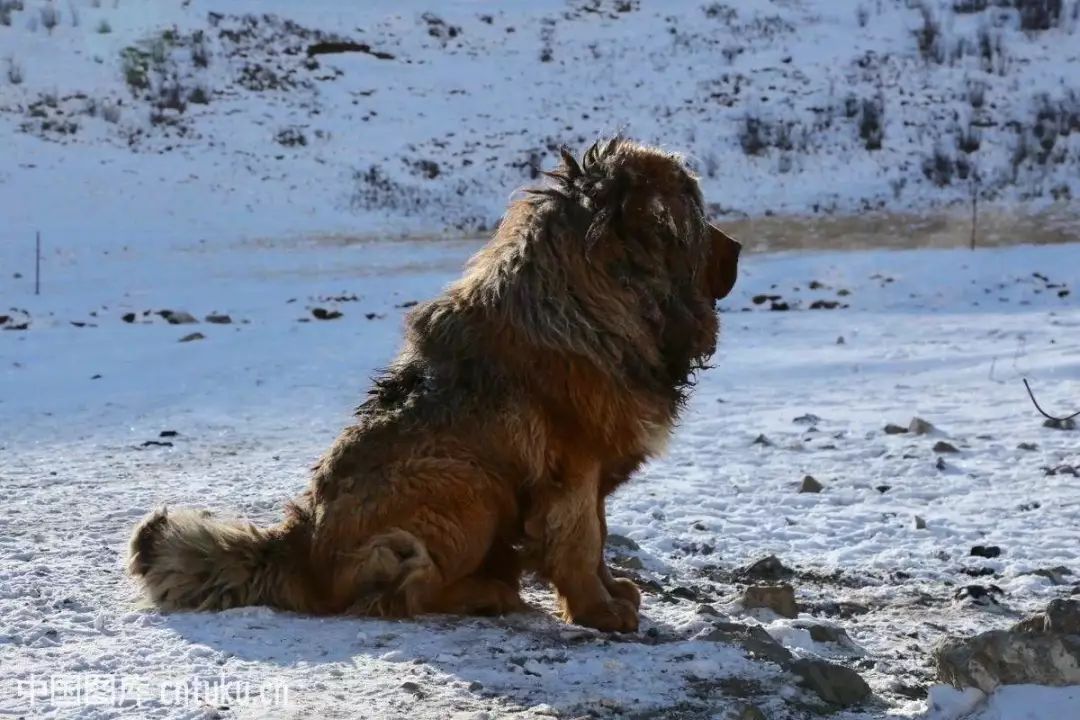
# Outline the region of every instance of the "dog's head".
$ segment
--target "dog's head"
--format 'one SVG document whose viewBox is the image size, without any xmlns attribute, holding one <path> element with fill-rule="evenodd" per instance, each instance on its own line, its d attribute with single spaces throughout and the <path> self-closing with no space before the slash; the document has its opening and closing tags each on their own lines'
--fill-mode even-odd
<svg viewBox="0 0 1080 720">
<path fill-rule="evenodd" d="M 679 156 L 619 138 L 591 146 L 579 161 L 563 150 L 561 166 L 547 174 L 555 183 L 529 192 L 533 198 L 511 210 L 498 234 L 531 237 L 527 247 L 533 266 L 552 270 L 540 292 L 550 301 L 555 283 L 564 283 L 569 302 L 559 303 L 561 329 L 580 325 L 580 339 L 591 331 L 596 344 L 605 347 L 626 337 L 656 383 L 678 388 L 687 384 L 694 369 L 701 366 L 714 350 L 718 326 L 713 304 L 730 292 L 737 278 L 740 244 L 708 222 L 700 187 Z M 623 362 L 634 354 L 618 351 Z"/>
</svg>

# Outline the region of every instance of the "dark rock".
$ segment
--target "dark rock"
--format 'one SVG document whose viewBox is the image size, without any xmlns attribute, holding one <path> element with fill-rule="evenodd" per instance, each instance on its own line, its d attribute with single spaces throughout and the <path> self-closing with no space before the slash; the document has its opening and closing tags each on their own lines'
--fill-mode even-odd
<svg viewBox="0 0 1080 720">
<path fill-rule="evenodd" d="M 194 332 L 180 338 L 178 342 L 188 342 L 205 339 L 205 337 L 202 333 L 198 332 Z"/>
<path fill-rule="evenodd" d="M 627 570 L 643 570 L 644 566 L 642 562 L 638 557 L 630 555 L 618 555 L 612 558 L 612 563 Z"/>
<path fill-rule="evenodd" d="M 1017 449 L 1028 451 L 1035 451 L 1038 449 L 1038 445 L 1035 443 L 1022 442 L 1017 445 Z"/>
<path fill-rule="evenodd" d="M 770 447 L 774 444 L 763 434 L 759 434 L 755 439 L 752 444 L 765 446 Z"/>
<path fill-rule="evenodd" d="M 1001 605 L 996 597 L 1004 595 L 1003 590 L 996 585 L 992 584 L 986 586 L 975 584 L 960 587 L 954 594 L 954 598 L 960 600 L 967 599 L 978 605 L 985 606 L 990 606 Z"/>
<path fill-rule="evenodd" d="M 990 559 L 999 557 L 1002 552 L 1000 547 L 996 546 L 992 546 L 976 545 L 971 548 L 970 552 L 970 556 L 977 557 L 981 557 Z"/>
<path fill-rule="evenodd" d="M 733 716 L 733 720 L 767 720 L 766 716 L 760 709 L 753 705 L 745 704 L 738 707 Z"/>
<path fill-rule="evenodd" d="M 939 471 L 943 471 L 948 467 L 943 457 L 939 456 L 935 462 L 935 466 Z"/>
<path fill-rule="evenodd" d="M 705 616 L 720 617 L 721 613 L 712 606 L 707 604 L 700 604 L 696 610 L 697 614 Z"/>
<path fill-rule="evenodd" d="M 226 314 L 210 314 L 205 317 L 206 322 L 214 324 L 231 324 L 232 320 L 230 316 Z"/>
<path fill-rule="evenodd" d="M 985 632 L 970 638 L 950 639 L 939 645 L 935 652 L 939 679 L 956 687 L 974 687 L 991 694 L 999 685 L 1016 684 L 1030 684 L 1056 686 L 1080 685 L 1080 602 L 1073 600 L 1054 600 L 1045 612 L 1022 622 L 1010 629 Z"/>
<path fill-rule="evenodd" d="M 1044 421 L 1043 426 L 1045 427 L 1062 430 L 1074 430 L 1076 427 L 1076 423 L 1074 419 L 1070 418 L 1066 419 L 1049 418 Z"/>
<path fill-rule="evenodd" d="M 944 441 L 938 441 L 932 448 L 934 452 L 941 453 L 956 453 L 960 451 L 956 447 L 949 443 Z"/>
<path fill-rule="evenodd" d="M 134 323 L 137 316 L 134 312 L 129 312 L 122 315 L 122 320 L 127 323 Z"/>
<path fill-rule="evenodd" d="M 857 672 L 849 668 L 819 659 L 800 659 L 791 664 L 789 669 L 801 679 L 803 685 L 812 690 L 827 702 L 843 707 L 855 705 L 871 695 L 870 688 Z"/>
<path fill-rule="evenodd" d="M 737 571 L 737 575 L 744 579 L 770 581 L 779 581 L 792 576 L 794 571 L 783 565 L 782 561 L 775 555 L 770 555 L 747 566 Z"/>
<path fill-rule="evenodd" d="M 159 438 L 166 438 L 175 437 L 179 436 L 179 432 L 174 430 L 164 430 L 159 433 Z"/>
<path fill-rule="evenodd" d="M 157 313 L 166 320 L 170 324 L 176 325 L 181 324 L 193 324 L 198 323 L 197 319 L 189 313 L 184 311 L 162 310 Z"/>
<path fill-rule="evenodd" d="M 140 447 L 172 447 L 174 443 L 166 441 L 148 440 L 142 443 Z"/>
<path fill-rule="evenodd" d="M 914 515 L 914 525 L 915 529 L 920 530 L 926 529 L 926 521 L 922 516 Z"/>
<path fill-rule="evenodd" d="M 917 417 L 913 417 L 909 424 L 908 431 L 914 434 L 919 435 L 931 434 L 936 432 L 936 427 L 927 421 Z"/>
<path fill-rule="evenodd" d="M 610 547 L 623 549 L 633 551 L 639 551 L 640 547 L 635 541 L 630 538 L 620 535 L 612 533 L 609 533 L 607 537 L 607 545 Z"/>
<path fill-rule="evenodd" d="M 331 320 L 339 318 L 344 314 L 337 310 L 327 310 L 320 307 L 312 308 L 312 314 L 316 319 L 323 320 Z"/>
<path fill-rule="evenodd" d="M 819 493 L 824 489 L 823 485 L 810 475 L 805 475 L 799 489 L 799 493 Z"/>
<path fill-rule="evenodd" d="M 793 422 L 797 424 L 813 425 L 818 423 L 822 420 L 820 417 L 812 413 L 807 413 L 793 419 Z"/>
<path fill-rule="evenodd" d="M 848 618 L 869 613 L 870 609 L 868 606 L 853 602 L 847 601 L 826 601 L 813 604 L 806 609 L 811 613 L 833 617 Z"/>
<path fill-rule="evenodd" d="M 902 697 L 913 700 L 925 700 L 928 695 L 928 688 L 925 686 L 906 683 L 898 681 L 889 686 L 889 691 Z"/>
<path fill-rule="evenodd" d="M 907 433 L 909 429 L 904 427 L 890 423 L 884 427 L 884 432 L 890 435 Z"/>
<path fill-rule="evenodd" d="M 766 659 L 782 666 L 793 659 L 792 653 L 775 640 L 761 626 L 751 626 L 739 623 L 721 621 L 714 623 L 714 629 L 700 639 L 708 641 L 718 642 L 742 647 L 750 656 Z"/>
<path fill-rule="evenodd" d="M 879 493 L 884 494 L 890 490 L 891 490 L 891 486 L 883 484 L 881 485 L 875 486 L 875 488 Z"/>
<path fill-rule="evenodd" d="M 830 310 L 839 307 L 841 303 L 838 301 L 833 301 L 820 299 L 812 302 L 809 306 L 809 310 L 817 310 L 821 309 Z"/>
<path fill-rule="evenodd" d="M 770 307 L 770 311 L 788 311 L 791 309 L 789 304 L 786 302 L 773 302 Z"/>
<path fill-rule="evenodd" d="M 665 597 L 671 599 L 681 599 L 699 602 L 708 599 L 693 589 L 685 586 L 675 586 L 665 593 Z"/>
<path fill-rule="evenodd" d="M 1068 568 L 1063 566 L 1056 566 L 1052 568 L 1042 568 L 1035 570 L 1032 574 L 1039 576 L 1048 578 L 1053 585 L 1064 585 L 1068 583 L 1066 577 L 1072 575 L 1072 571 Z"/>
<path fill-rule="evenodd" d="M 836 626 L 823 624 L 819 622 L 805 621 L 795 621 L 791 626 L 807 630 L 814 641 L 819 642 L 824 642 L 835 643 L 853 647 L 854 643 L 844 629 Z"/>
<path fill-rule="evenodd" d="M 793 588 L 790 584 L 785 583 L 777 585 L 757 585 L 748 587 L 744 592 L 742 599 L 743 607 L 748 609 L 755 608 L 767 608 L 781 616 L 789 618 L 797 617 L 798 611 Z"/>
</svg>

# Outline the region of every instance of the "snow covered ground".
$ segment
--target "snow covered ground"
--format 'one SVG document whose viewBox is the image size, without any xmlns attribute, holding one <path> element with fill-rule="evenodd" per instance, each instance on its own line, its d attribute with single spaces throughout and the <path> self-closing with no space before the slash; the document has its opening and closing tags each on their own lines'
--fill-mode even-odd
<svg viewBox="0 0 1080 720">
<path fill-rule="evenodd" d="M 981 242 L 1010 244 L 1076 238 L 1080 168 L 1080 102 L 1077 83 L 1080 0 L 1065 0 L 1046 27 L 1014 8 L 1056 3 L 820 0 L 715 3 L 596 0 L 509 2 L 202 0 L 171 4 L 110 0 L 0 0 L 0 474 L 0 717 L 125 718 L 548 717 L 733 718 L 753 704 L 770 720 L 814 716 L 821 704 L 777 666 L 706 638 L 718 620 L 758 623 L 799 657 L 824 657 L 858 670 L 876 697 L 836 718 L 1007 719 L 1080 717 L 1077 688 L 1006 687 L 989 699 L 935 685 L 929 650 L 938 639 L 1007 625 L 1080 587 L 1080 451 L 1076 433 L 1044 428 L 1020 382 L 1027 376 L 1045 407 L 1067 415 L 1080 401 L 1080 245 L 746 254 L 737 291 L 723 303 L 723 340 L 667 455 L 618 493 L 611 505 L 612 561 L 646 586 L 641 633 L 612 639 L 555 622 L 546 589 L 528 589 L 536 614 L 493 621 L 436 618 L 406 623 L 292 617 L 262 609 L 167 617 L 139 610 L 122 562 L 131 525 L 157 503 L 198 505 L 271 523 L 399 343 L 402 313 L 452 279 L 514 190 L 531 182 L 562 142 L 576 148 L 614 129 L 688 153 L 717 217 L 730 222 L 751 250 L 839 245 L 899 246 L 964 242 L 972 193 L 978 198 Z M 740 568 L 772 553 L 793 569 L 799 619 L 742 609 Z M 929 436 L 883 432 L 918 416 L 939 428 Z M 851 642 L 814 641 L 807 623 L 843 628 Z M 33 295 L 35 232 L 44 239 L 42 294 Z M 199 324 L 168 325 L 161 310 L 191 312 Z M 324 42 L 353 42 L 346 54 L 308 53 Z M 797 492 L 807 474 L 824 486 L 820 494 Z M 971 556 L 974 545 L 1000 547 L 997 558 Z M 319 321 L 314 308 L 343 314 Z"/>
<path fill-rule="evenodd" d="M 615 495 L 610 526 L 641 549 L 612 548 L 616 560 L 648 581 L 641 634 L 608 639 L 555 622 L 547 590 L 529 589 L 538 614 L 499 621 L 434 619 L 406 623 L 293 617 L 262 609 L 168 617 L 136 610 L 133 584 L 123 575 L 124 544 L 133 522 L 156 503 L 193 504 L 269 522 L 306 482 L 306 469 L 347 421 L 373 370 L 390 358 L 398 341 L 404 304 L 428 297 L 453 276 L 476 242 L 350 242 L 320 238 L 104 250 L 48 256 L 44 294 L 32 295 L 32 256 L 4 253 L 6 299 L 28 312 L 29 330 L 0 332 L 0 559 L 0 716 L 34 712 L 46 717 L 413 717 L 556 716 L 721 717 L 749 701 L 771 718 L 803 717 L 815 700 L 775 666 L 703 638 L 719 615 L 761 624 L 793 651 L 837 660 L 856 668 L 876 691 L 873 703 L 837 717 L 921 716 L 935 703 L 945 709 L 927 717 L 955 719 L 971 700 L 939 687 L 925 703 L 933 675 L 928 653 L 936 639 L 1010 624 L 1054 597 L 1075 593 L 1080 571 L 1080 458 L 1074 433 L 1042 427 L 1019 380 L 1027 376 L 1046 407 L 1069 410 L 1080 396 L 1080 309 L 1071 290 L 1080 285 L 1078 246 L 748 255 L 736 293 L 723 302 L 723 341 L 666 458 Z M 736 569 L 773 552 L 794 570 L 799 620 L 739 608 Z M 1011 688 L 996 695 L 983 718 L 1063 717 L 1080 707 L 1076 691 Z M 52 676 L 82 679 L 100 674 L 127 683 L 129 705 L 65 707 L 36 683 Z M 245 681 L 288 696 L 270 712 L 254 701 L 176 698 L 190 678 L 235 692 Z M 233 324 L 169 325 L 152 310 L 229 313 Z M 801 622 L 809 619 L 845 628 L 852 644 L 814 642 Z M 905 424 L 916 415 L 940 428 L 935 436 L 885 435 L 885 423 Z M 956 595 L 969 584 L 1002 589 L 989 606 Z M 818 495 L 797 492 L 808 473 L 825 487 Z M 971 557 L 974 545 L 1000 546 L 1000 558 Z M 335 320 L 314 320 L 314 306 L 344 313 Z M 959 453 L 934 453 L 936 441 L 951 442 Z M 822 299 L 849 307 L 808 309 Z M 192 330 L 206 338 L 179 343 Z"/>
</svg>

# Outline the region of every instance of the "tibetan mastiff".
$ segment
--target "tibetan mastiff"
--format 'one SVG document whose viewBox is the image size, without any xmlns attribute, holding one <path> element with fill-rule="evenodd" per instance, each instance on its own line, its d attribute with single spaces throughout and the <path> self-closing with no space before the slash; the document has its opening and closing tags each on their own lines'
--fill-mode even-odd
<svg viewBox="0 0 1080 720">
<path fill-rule="evenodd" d="M 511 205 L 493 237 L 442 295 L 409 313 L 403 350 L 376 380 L 355 418 L 314 468 L 309 488 L 288 506 L 283 523 L 265 528 L 188 509 L 161 509 L 147 516 L 133 532 L 129 567 L 152 603 L 164 610 L 214 610 L 260 604 L 302 613 L 405 617 L 425 613 L 500 614 L 522 609 L 518 578 L 529 570 L 554 585 L 565 620 L 606 631 L 635 631 L 641 594 L 631 580 L 613 577 L 604 560 L 605 498 L 664 447 L 696 373 L 714 351 L 719 326 L 714 306 L 735 284 L 740 245 L 708 222 L 698 182 L 676 155 L 617 137 L 590 147 L 579 162 L 567 152 L 545 186 L 528 191 Z"/>
</svg>

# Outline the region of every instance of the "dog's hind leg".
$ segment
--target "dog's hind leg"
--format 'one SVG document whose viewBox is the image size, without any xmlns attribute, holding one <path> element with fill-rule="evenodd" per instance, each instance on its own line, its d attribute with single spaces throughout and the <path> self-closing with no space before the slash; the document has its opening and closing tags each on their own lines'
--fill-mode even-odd
<svg viewBox="0 0 1080 720">
<path fill-rule="evenodd" d="M 459 580 L 446 586 L 426 602 L 425 611 L 435 613 L 493 616 L 523 611 L 527 607 L 519 595 L 518 590 L 504 581 L 480 575 L 473 575 Z"/>
</svg>

